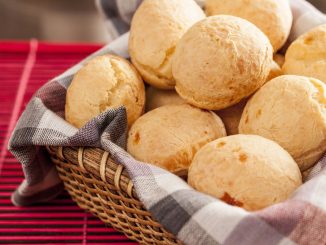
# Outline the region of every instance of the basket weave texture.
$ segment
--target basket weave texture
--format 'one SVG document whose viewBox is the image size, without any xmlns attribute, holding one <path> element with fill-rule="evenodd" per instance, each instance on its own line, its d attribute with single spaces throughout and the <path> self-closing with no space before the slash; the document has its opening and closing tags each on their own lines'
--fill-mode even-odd
<svg viewBox="0 0 326 245">
<path fill-rule="evenodd" d="M 144 207 L 137 197 L 132 183 L 122 165 L 117 164 L 110 158 L 109 153 L 98 148 L 56 147 L 48 146 L 47 149 L 53 162 L 56 166 L 59 175 L 64 184 L 65 188 L 76 203 L 83 209 L 87 210 L 99 218 L 105 223 L 122 232 L 129 238 L 143 244 L 182 244 L 173 235 L 165 230 L 159 223 L 154 220 L 149 212 Z"/>
</svg>

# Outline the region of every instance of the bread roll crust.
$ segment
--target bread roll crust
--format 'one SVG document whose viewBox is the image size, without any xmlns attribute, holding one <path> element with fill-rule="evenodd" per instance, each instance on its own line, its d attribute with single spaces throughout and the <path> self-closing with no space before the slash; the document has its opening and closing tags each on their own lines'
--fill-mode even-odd
<svg viewBox="0 0 326 245">
<path fill-rule="evenodd" d="M 188 174 L 188 183 L 197 190 L 213 196 L 233 205 L 241 207 L 247 210 L 253 211 L 261 209 L 273 204 L 286 200 L 302 182 L 301 174 L 297 165 L 290 155 L 281 147 L 273 141 L 254 135 L 242 135 L 241 134 L 220 138 L 207 144 L 197 152 L 191 164 Z"/>
<path fill-rule="evenodd" d="M 234 0 L 230 1 L 220 0 L 206 0 L 206 12 L 208 16 L 221 14 L 232 15 L 245 19 L 255 24 L 258 28 L 262 30 L 269 39 L 272 45 L 275 52 L 283 46 L 287 39 L 289 35 L 292 24 L 292 13 L 289 4 L 288 0 Z"/>
<path fill-rule="evenodd" d="M 326 84 L 326 24 L 317 27 L 309 31 L 301 36 L 291 44 L 287 50 L 285 57 L 285 62 L 282 68 L 284 74 L 290 74 L 307 76 L 317 78 Z"/>
<path fill-rule="evenodd" d="M 117 108 L 121 106 L 125 106 L 127 113 L 128 125 L 131 126 L 134 121 L 143 113 L 145 101 L 145 91 L 143 82 L 140 76 L 133 66 L 126 60 L 120 57 L 113 55 L 102 55 L 94 58 L 82 67 L 75 75 L 70 85 L 67 90 L 65 110 L 65 117 L 68 122 L 79 128 L 85 125 L 89 120 L 110 108 Z"/>
<path fill-rule="evenodd" d="M 205 144 L 215 139 L 226 135 L 224 126 L 220 118 L 212 112 L 202 110 L 186 104 L 181 105 L 168 105 L 157 108 L 141 116 L 134 124 L 129 131 L 127 149 L 129 153 L 137 159 L 166 169 L 172 172 L 176 172 L 188 168 L 195 153 Z"/>
<path fill-rule="evenodd" d="M 265 81 L 271 69 L 272 57 L 272 48 L 268 39 L 259 29 L 249 22 L 238 17 L 221 15 L 209 17 L 197 23 L 188 30 L 178 43 L 172 62 L 172 69 L 173 75 L 176 81 L 176 90 L 181 97 L 189 103 L 200 108 L 212 110 L 219 110 L 238 103 L 243 98 L 247 97 L 257 90 Z"/>
<path fill-rule="evenodd" d="M 174 52 L 176 44 L 189 27 L 206 16 L 198 5 L 192 0 L 145 0 L 138 8 L 134 15 L 131 23 L 129 45 L 129 51 L 132 62 L 141 74 L 145 81 L 154 86 L 161 89 L 173 89 L 175 84 L 171 70 L 171 58 Z"/>
<path fill-rule="evenodd" d="M 243 134 L 256 134 L 272 140 L 278 143 L 291 154 L 298 164 L 301 170 L 303 171 L 311 167 L 322 155 L 326 148 L 326 86 L 320 81 L 316 79 L 301 76 L 289 75 L 283 75 L 271 80 L 262 87 L 247 103 L 241 118 L 239 126 L 239 132 Z"/>
</svg>

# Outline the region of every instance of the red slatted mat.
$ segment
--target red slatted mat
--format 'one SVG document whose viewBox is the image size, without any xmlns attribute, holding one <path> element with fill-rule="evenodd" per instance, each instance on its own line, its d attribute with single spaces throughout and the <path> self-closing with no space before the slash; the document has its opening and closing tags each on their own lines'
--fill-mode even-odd
<svg viewBox="0 0 326 245">
<path fill-rule="evenodd" d="M 10 195 L 24 178 L 20 165 L 16 160 L 6 149 L 9 133 L 13 128 L 17 119 L 36 90 L 48 80 L 54 77 L 98 49 L 101 45 L 67 44 L 59 44 L 39 43 L 36 39 L 29 42 L 0 42 L 0 244 L 127 244 L 135 244 L 120 233 L 104 225 L 101 221 L 82 210 L 72 202 L 66 192 L 51 202 L 38 206 L 18 208 L 13 206 L 10 201 Z"/>
</svg>

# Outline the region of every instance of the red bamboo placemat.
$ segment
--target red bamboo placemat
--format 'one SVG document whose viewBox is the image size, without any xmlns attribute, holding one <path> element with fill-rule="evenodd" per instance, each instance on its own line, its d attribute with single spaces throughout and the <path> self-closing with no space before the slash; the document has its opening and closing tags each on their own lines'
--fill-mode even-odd
<svg viewBox="0 0 326 245">
<path fill-rule="evenodd" d="M 54 77 L 101 47 L 100 45 L 73 44 L 61 44 L 41 43 L 36 40 L 32 40 L 28 42 L 9 42 L 0 41 L 0 244 L 134 244 L 122 234 L 105 225 L 101 221 L 82 210 L 72 202 L 68 195 L 64 193 L 51 202 L 36 206 L 28 207 L 14 207 L 10 201 L 10 196 L 23 179 L 23 175 L 20 164 L 16 160 L 6 149 L 9 136 L 20 114 L 35 91 L 48 80 Z"/>
</svg>

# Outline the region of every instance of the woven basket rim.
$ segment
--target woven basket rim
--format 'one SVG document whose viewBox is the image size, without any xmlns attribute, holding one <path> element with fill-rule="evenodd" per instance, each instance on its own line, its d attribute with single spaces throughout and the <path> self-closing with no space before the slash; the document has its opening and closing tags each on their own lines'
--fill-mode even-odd
<svg viewBox="0 0 326 245">
<path fill-rule="evenodd" d="M 101 179 L 109 184 L 114 185 L 119 191 L 119 189 L 126 194 L 133 198 L 139 199 L 135 190 L 132 182 L 127 171 L 122 165 L 118 164 L 110 158 L 110 154 L 106 151 L 100 148 L 94 147 L 85 147 L 63 146 L 46 146 L 47 150 L 52 153 L 57 155 L 61 160 L 65 160 L 74 165 L 78 166 L 86 172 L 89 172 L 93 175 Z M 100 173 L 102 164 L 102 173 L 105 172 L 105 179 L 103 178 L 104 176 Z M 102 158 L 104 154 L 107 154 L 106 159 Z M 94 157 L 95 156 L 94 160 L 89 157 L 90 155 Z M 114 181 L 114 179 L 118 180 L 120 181 Z"/>
</svg>

